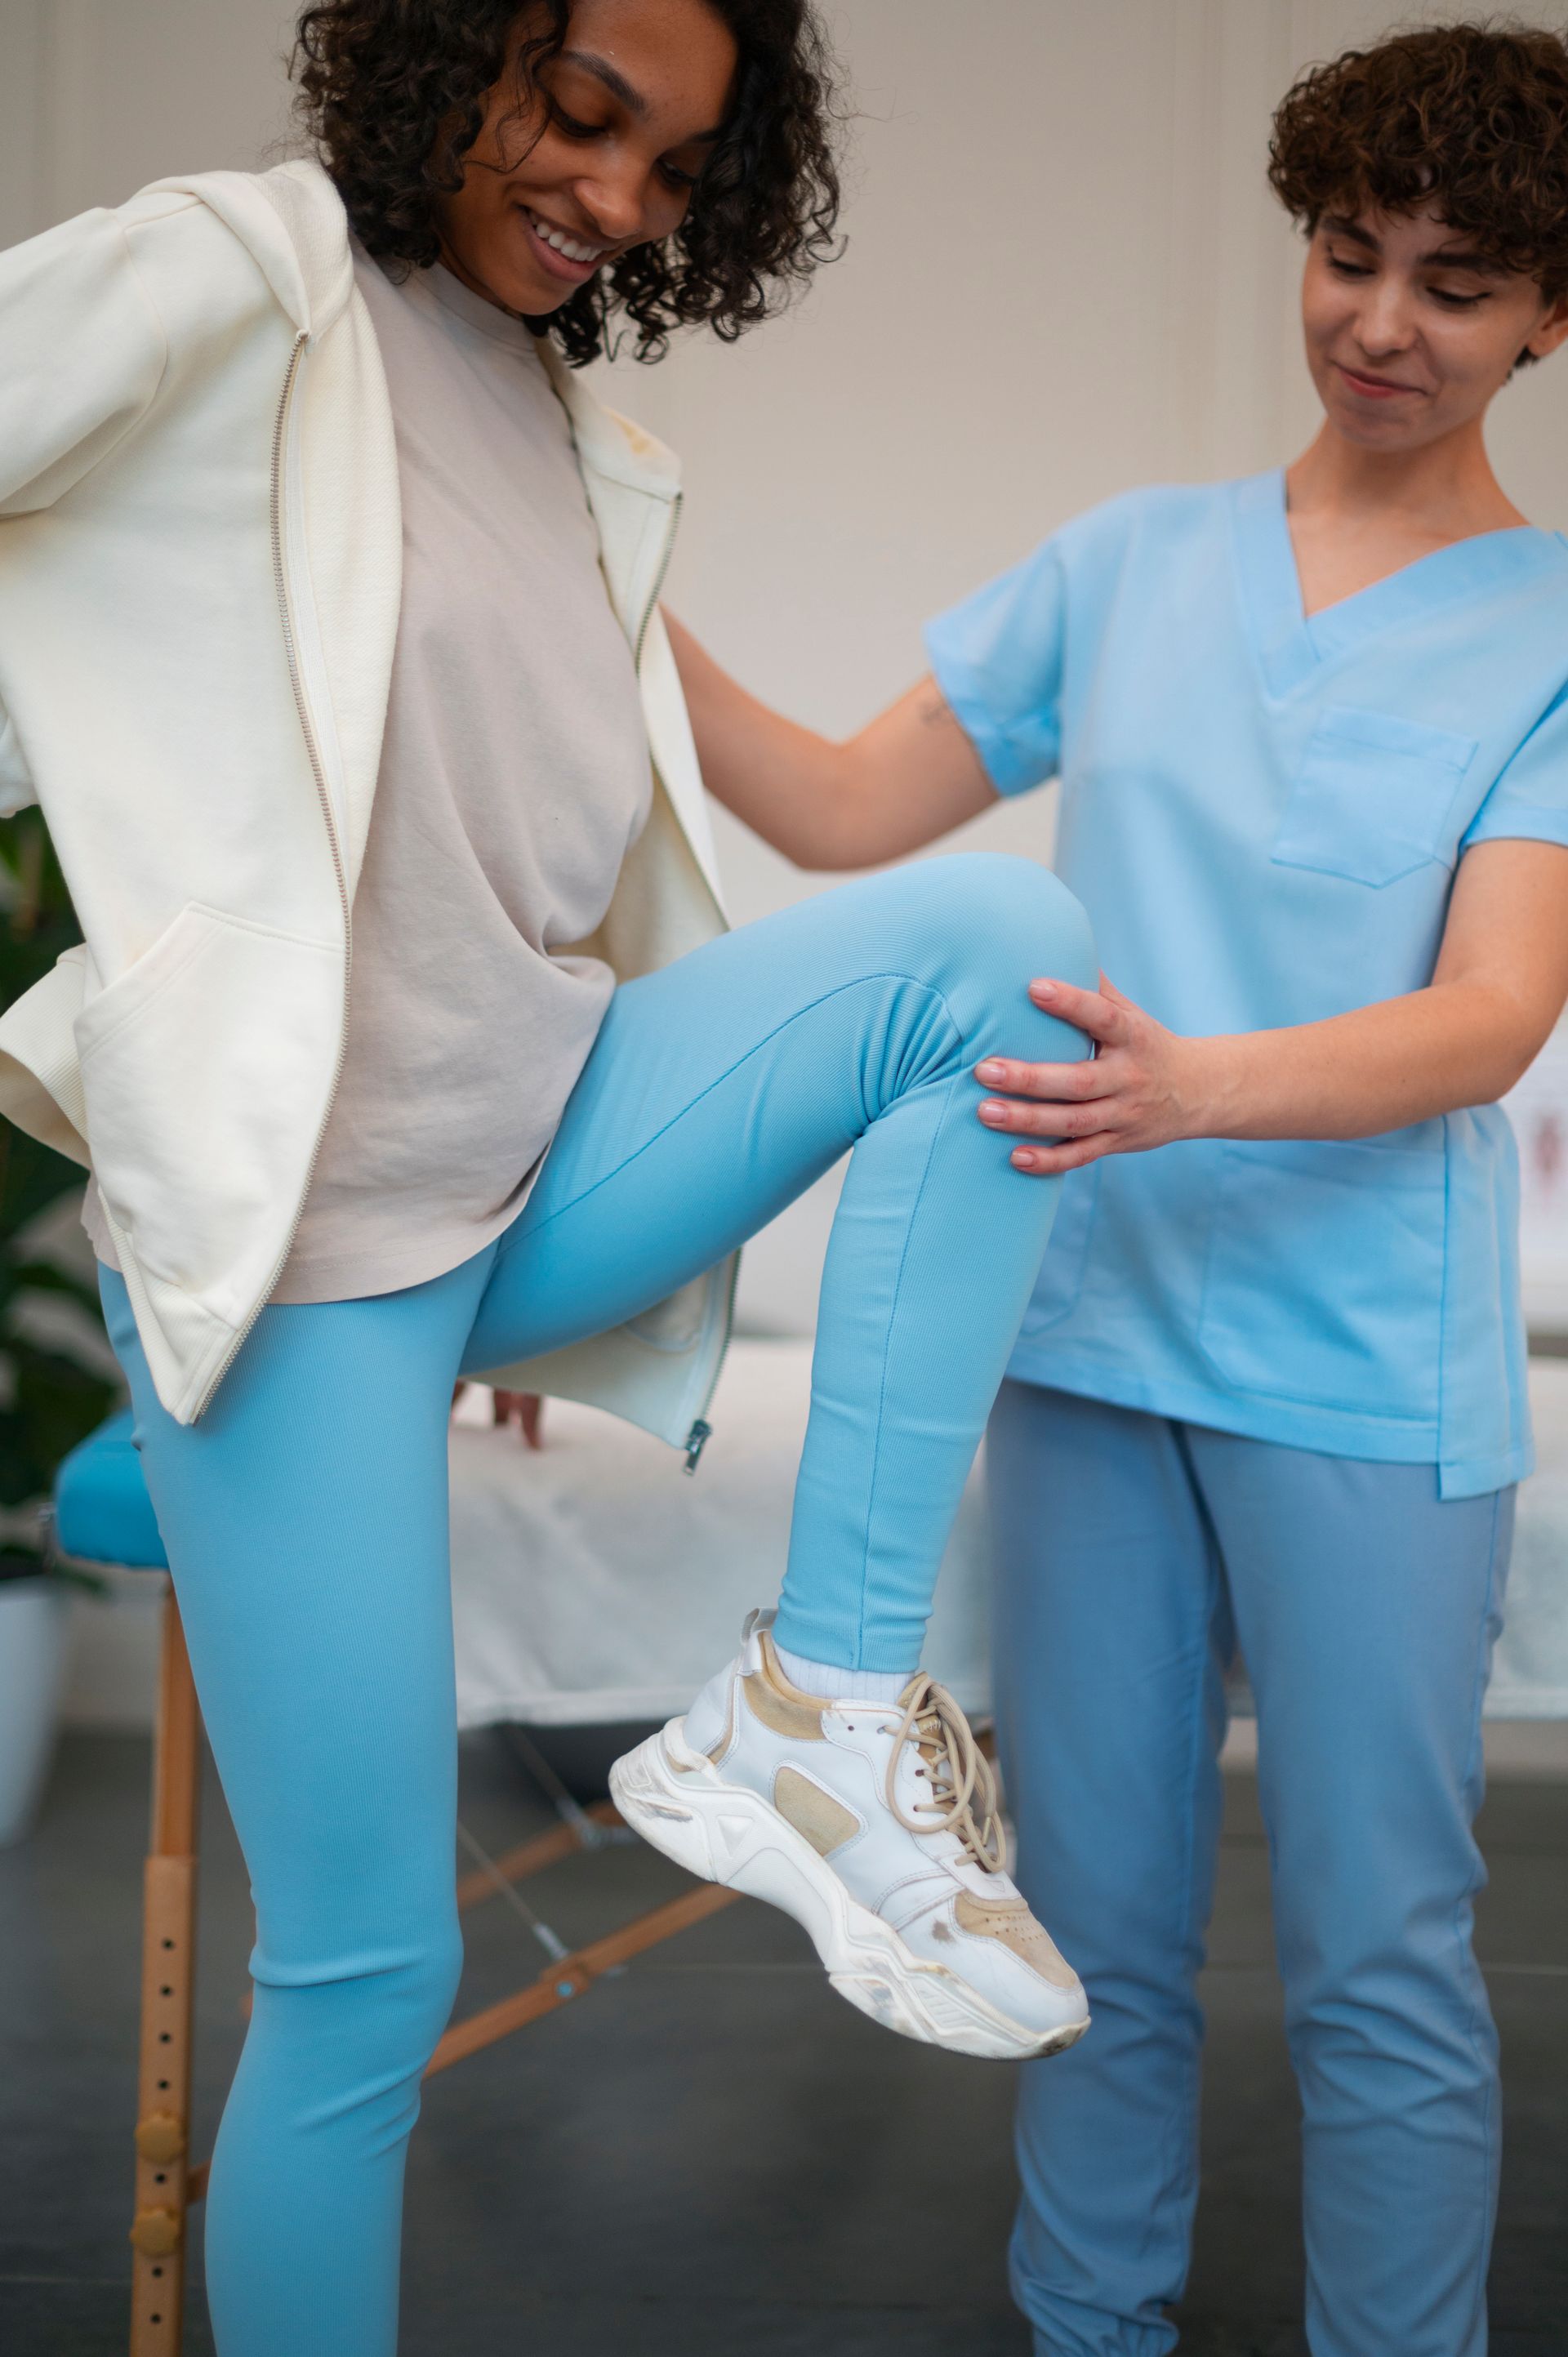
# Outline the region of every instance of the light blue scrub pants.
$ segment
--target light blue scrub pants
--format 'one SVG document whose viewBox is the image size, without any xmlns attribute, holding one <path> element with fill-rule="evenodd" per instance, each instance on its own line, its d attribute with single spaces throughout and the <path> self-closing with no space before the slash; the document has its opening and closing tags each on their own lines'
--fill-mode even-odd
<svg viewBox="0 0 1568 2357">
<path fill-rule="evenodd" d="M 1006 1783 L 1018 1824 L 1022 1887 L 1086 1982 L 1094 2027 L 1069 2056 L 1024 2067 L 1018 2129 L 1022 2200 L 1012 2246 L 1014 2288 L 1043 2357 L 1163 2357 L 1177 2341 L 1165 2309 L 1183 2290 L 1197 2190 L 1200 2010 L 1194 1992 L 1210 1910 L 1220 1817 L 1224 1671 L 1239 1641 L 1257 1703 L 1259 1790 L 1272 1859 L 1275 1941 L 1303 2118 L 1308 2341 L 1315 2357 L 1481 2357 L 1498 2163 L 1497 2040 L 1469 1936 L 1484 1869 L 1470 1827 L 1482 1791 L 1480 1713 L 1512 1532 L 1513 1491 L 1439 1503 L 1434 1469 L 1318 1456 L 1010 1381 L 993 1414 L 987 1448 L 996 1560 L 997 1707 Z"/>
<path fill-rule="evenodd" d="M 203 1420 L 180 1428 L 156 1403 L 121 1279 L 103 1273 L 110 1334 L 131 1384 L 145 1473 L 170 1560 L 211 1746 L 252 1881 L 258 1925 L 253 2018 L 218 2141 L 207 2205 L 208 2289 L 220 2357 L 389 2357 L 395 2345 L 401 2183 L 423 2068 L 450 2013 L 461 1960 L 455 1901 L 456 1738 L 447 1550 L 447 1416 L 454 1381 L 618 1325 L 720 1261 L 853 1147 L 822 1283 L 812 1398 L 778 1633 L 791 1650 L 831 1663 L 897 1672 L 915 1663 L 949 1526 L 1036 1275 L 1058 1189 L 1011 1168 L 1008 1142 L 980 1125 L 973 1064 L 988 1053 L 1073 1059 L 1087 1043 L 1027 1000 L 1027 980 L 1045 973 L 1092 985 L 1097 967 L 1086 920 L 1065 888 L 1032 862 L 968 856 L 925 863 L 830 893 L 738 931 L 618 991 L 532 1198 L 507 1232 L 446 1276 L 378 1298 L 266 1308 Z"/>
</svg>

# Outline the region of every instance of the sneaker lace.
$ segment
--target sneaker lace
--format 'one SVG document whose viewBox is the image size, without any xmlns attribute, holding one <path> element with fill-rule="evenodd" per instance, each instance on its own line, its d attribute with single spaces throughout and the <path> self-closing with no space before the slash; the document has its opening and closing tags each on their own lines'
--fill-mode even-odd
<svg viewBox="0 0 1568 2357">
<path fill-rule="evenodd" d="M 907 1692 L 886 1772 L 886 1793 L 890 1812 L 902 1825 L 919 1835 L 950 1831 L 959 1837 L 971 1859 L 987 1874 L 1004 1870 L 1005 1844 L 993 1770 L 979 1749 L 965 1716 L 948 1690 L 923 1673 Z M 931 1798 L 906 1814 L 897 1796 L 897 1771 L 906 1741 L 915 1743 L 931 1782 Z"/>
</svg>

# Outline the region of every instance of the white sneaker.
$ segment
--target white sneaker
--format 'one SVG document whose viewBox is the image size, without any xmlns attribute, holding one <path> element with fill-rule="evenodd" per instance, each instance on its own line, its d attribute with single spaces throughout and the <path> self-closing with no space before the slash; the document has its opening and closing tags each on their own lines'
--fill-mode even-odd
<svg viewBox="0 0 1568 2357">
<path fill-rule="evenodd" d="M 784 1676 L 767 1630 L 774 1616 L 749 1616 L 739 1657 L 709 1683 L 690 1710 L 615 1764 L 610 1791 L 626 1822 L 690 1872 L 778 1905 L 806 1928 L 836 1990 L 865 2013 L 907 2037 L 971 2054 L 1009 2059 L 1058 2052 L 1077 2042 L 1090 2024 L 1084 1990 L 1004 1871 L 993 1777 L 952 1696 L 921 1673 L 895 1705 L 810 1697 Z"/>
</svg>

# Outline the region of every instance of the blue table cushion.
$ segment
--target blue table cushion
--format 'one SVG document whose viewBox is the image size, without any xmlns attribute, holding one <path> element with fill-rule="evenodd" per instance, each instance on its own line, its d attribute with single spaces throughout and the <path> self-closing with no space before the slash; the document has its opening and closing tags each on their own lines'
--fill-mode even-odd
<svg viewBox="0 0 1568 2357">
<path fill-rule="evenodd" d="M 113 1416 L 68 1455 L 58 1469 L 54 1491 L 57 1543 L 62 1553 L 78 1559 L 133 1568 L 166 1569 L 168 1564 L 133 1439 L 134 1413 L 127 1409 Z"/>
</svg>

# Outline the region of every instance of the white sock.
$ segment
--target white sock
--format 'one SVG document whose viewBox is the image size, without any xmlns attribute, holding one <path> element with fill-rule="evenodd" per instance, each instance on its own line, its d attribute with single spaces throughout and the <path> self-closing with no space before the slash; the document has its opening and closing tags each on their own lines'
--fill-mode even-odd
<svg viewBox="0 0 1568 2357">
<path fill-rule="evenodd" d="M 897 1674 L 875 1673 L 823 1663 L 795 1654 L 774 1641 L 774 1649 L 780 1666 L 791 1683 L 813 1698 L 862 1700 L 889 1704 L 897 1702 L 915 1673 L 914 1669 Z"/>
</svg>

